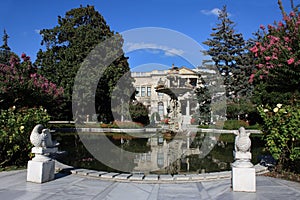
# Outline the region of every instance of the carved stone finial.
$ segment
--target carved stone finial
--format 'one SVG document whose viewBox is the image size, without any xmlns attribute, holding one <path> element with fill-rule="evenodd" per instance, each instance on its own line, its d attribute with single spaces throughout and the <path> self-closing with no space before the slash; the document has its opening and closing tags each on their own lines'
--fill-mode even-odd
<svg viewBox="0 0 300 200">
<path fill-rule="evenodd" d="M 235 136 L 236 134 L 235 143 L 235 149 L 234 153 L 235 161 L 233 164 L 234 167 L 241 167 L 243 168 L 252 167 L 253 165 L 250 161 L 252 157 L 252 155 L 250 151 L 251 143 L 250 137 L 250 133 L 247 133 L 244 127 L 240 127 L 239 130 L 234 132 Z"/>
<path fill-rule="evenodd" d="M 56 141 L 52 141 L 52 137 L 49 129 L 44 129 L 43 125 L 39 124 L 35 126 L 31 133 L 30 138 L 31 143 L 36 147 L 48 148 L 55 147 L 59 145 Z"/>
<path fill-rule="evenodd" d="M 238 131 L 234 133 L 237 135 L 235 141 L 235 149 L 237 153 L 239 151 L 245 153 L 250 151 L 251 143 L 251 141 L 249 137 L 250 135 L 250 133 L 246 133 L 246 131 L 244 127 L 240 127 Z"/>
</svg>

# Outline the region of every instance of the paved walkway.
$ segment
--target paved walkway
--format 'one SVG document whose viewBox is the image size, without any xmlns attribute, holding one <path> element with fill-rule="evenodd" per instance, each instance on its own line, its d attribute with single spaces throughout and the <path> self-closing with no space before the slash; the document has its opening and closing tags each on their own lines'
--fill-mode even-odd
<svg viewBox="0 0 300 200">
<path fill-rule="evenodd" d="M 299 183 L 261 176 L 257 176 L 257 193 L 252 193 L 232 192 L 230 185 L 230 179 L 217 180 L 213 181 L 205 181 L 182 183 L 146 183 L 122 182 L 103 180 L 87 176 L 81 176 L 77 174 L 67 175 L 61 174 L 57 174 L 56 179 L 50 182 L 39 184 L 26 182 L 26 170 L 17 170 L 19 171 L 3 172 L 0 173 L 0 200 L 34 200 L 57 199 L 62 200 L 73 199 L 90 200 L 88 199 L 123 200 L 167 200 L 180 199 L 184 200 L 203 199 L 221 199 L 228 200 L 232 199 L 236 200 L 267 199 L 273 200 L 279 199 L 300 200 L 300 185 Z"/>
</svg>

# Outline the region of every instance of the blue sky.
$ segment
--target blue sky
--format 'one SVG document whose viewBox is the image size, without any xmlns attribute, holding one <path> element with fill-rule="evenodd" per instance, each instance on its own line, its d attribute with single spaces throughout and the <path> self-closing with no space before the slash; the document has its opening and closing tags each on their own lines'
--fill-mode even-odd
<svg viewBox="0 0 300 200">
<path fill-rule="evenodd" d="M 223 5 L 227 5 L 227 9 L 230 14 L 230 19 L 236 23 L 236 31 L 243 34 L 245 39 L 252 37 L 252 33 L 259 29 L 260 24 L 267 25 L 282 19 L 281 13 L 278 7 L 277 0 L 253 0 L 249 1 L 233 0 L 126 0 L 96 0 L 92 1 L 82 0 L 49 0 L 47 1 L 35 0 L 22 1 L 18 0 L 1 1 L 0 14 L 0 32 L 2 34 L 4 27 L 10 37 L 8 43 L 12 50 L 19 55 L 24 52 L 28 54 L 34 62 L 38 50 L 43 47 L 40 45 L 41 41 L 41 37 L 38 33 L 39 29 L 52 28 L 57 24 L 57 19 L 58 15 L 63 16 L 69 10 L 80 6 L 93 5 L 103 16 L 112 30 L 122 33 L 136 28 L 149 27 L 157 27 L 176 32 L 196 42 L 205 49 L 208 48 L 201 43 L 207 39 L 218 21 L 216 16 L 217 10 L 222 8 Z M 149 48 L 154 48 L 156 44 L 159 49 L 139 50 L 125 53 L 129 58 L 129 63 L 132 69 L 140 70 L 150 63 L 156 63 L 162 69 L 173 64 L 180 66 L 185 65 L 189 67 L 202 63 L 199 57 L 199 63 L 191 63 L 186 60 L 180 45 L 173 48 L 167 45 L 169 49 L 164 45 L 159 43 L 164 41 L 160 37 L 155 37 L 151 43 L 143 42 L 144 47 Z M 290 12 L 290 0 L 283 0 L 286 11 Z M 296 5 L 300 3 L 300 0 L 294 0 Z"/>
</svg>

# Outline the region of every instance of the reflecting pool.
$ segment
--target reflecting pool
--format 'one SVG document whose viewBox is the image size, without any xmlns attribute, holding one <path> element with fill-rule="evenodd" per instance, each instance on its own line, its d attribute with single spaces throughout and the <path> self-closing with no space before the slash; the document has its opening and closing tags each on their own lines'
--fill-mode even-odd
<svg viewBox="0 0 300 200">
<path fill-rule="evenodd" d="M 197 173 L 226 171 L 231 169 L 230 165 L 233 161 L 234 134 L 222 133 L 224 134 L 204 133 L 197 132 L 193 135 L 188 136 L 184 135 L 173 138 L 162 134 L 150 133 L 139 134 L 138 137 L 131 135 L 117 133 L 80 133 L 80 137 L 77 133 L 56 133 L 53 135 L 60 144 L 60 150 L 68 152 L 63 156 L 58 156 L 56 159 L 65 164 L 73 166 L 77 168 L 82 168 L 113 172 L 121 172 L 108 166 L 114 166 L 114 163 L 122 163 L 126 172 L 143 173 L 168 174 Z M 251 146 L 252 158 L 252 163 L 256 165 L 259 161 L 259 157 L 263 154 L 264 143 L 260 134 L 251 134 L 252 148 Z M 107 166 L 96 159 L 93 155 L 98 154 L 105 154 L 108 152 L 102 152 L 104 147 L 96 144 L 104 144 L 98 141 L 106 139 L 119 148 L 108 149 L 111 163 Z M 89 151 L 84 146 L 82 140 L 86 140 L 91 141 Z M 131 155 L 125 152 L 133 152 Z"/>
</svg>

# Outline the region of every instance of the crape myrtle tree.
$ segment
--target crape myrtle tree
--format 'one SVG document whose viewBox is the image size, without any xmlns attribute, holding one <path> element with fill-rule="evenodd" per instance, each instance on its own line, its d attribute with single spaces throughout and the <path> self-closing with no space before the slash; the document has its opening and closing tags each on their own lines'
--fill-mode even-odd
<svg viewBox="0 0 300 200">
<path fill-rule="evenodd" d="M 49 114 L 54 115 L 58 115 L 58 110 L 62 100 L 63 92 L 63 88 L 57 86 L 41 75 L 37 73 L 37 68 L 32 65 L 30 59 L 24 52 L 20 58 L 13 56 L 10 57 L 9 65 L 4 64 L 0 64 L 0 108 L 5 110 L 11 107 L 22 108 L 30 108 L 42 106 L 47 109 Z"/>
<path fill-rule="evenodd" d="M 278 162 L 275 169 L 277 172 L 290 171 L 300 173 L 299 167 L 300 159 L 300 128 L 299 130 L 300 120 L 299 92 L 300 84 L 300 36 L 299 31 L 300 19 L 300 15 L 297 8 L 293 6 L 292 0 L 292 11 L 288 15 L 285 11 L 280 0 L 278 0 L 279 6 L 283 15 L 283 20 L 275 23 L 266 27 L 261 25 L 261 33 L 257 38 L 256 42 L 250 50 L 253 54 L 255 58 L 256 67 L 250 77 L 250 81 L 255 87 L 253 95 L 253 100 L 259 105 L 257 109 L 263 121 L 262 126 L 267 149 Z"/>
<path fill-rule="evenodd" d="M 283 20 L 267 26 L 261 25 L 255 42 L 250 50 L 255 59 L 255 68 L 252 72 L 249 82 L 253 84 L 255 87 L 253 94 L 253 100 L 256 104 L 261 105 L 259 104 L 274 106 L 279 103 L 288 104 L 294 104 L 299 102 L 300 74 L 300 45 L 300 37 L 299 32 L 300 16 L 296 7 L 289 15 L 284 11 L 280 0 L 279 3 L 283 16 Z"/>
<path fill-rule="evenodd" d="M 97 45 L 111 37 L 116 36 L 113 46 L 114 50 L 110 51 L 94 52 L 100 54 L 101 60 L 98 62 L 91 62 L 87 61 L 88 65 L 92 65 L 93 69 L 97 65 L 98 69 L 94 74 L 102 73 L 101 79 L 95 84 L 98 85 L 95 96 L 96 102 L 95 108 L 98 115 L 99 121 L 108 122 L 113 120 L 111 105 L 111 95 L 114 90 L 124 91 L 125 90 L 116 88 L 117 82 L 123 75 L 129 71 L 128 58 L 124 56 L 122 49 L 123 41 L 121 36 L 110 29 L 102 15 L 91 6 L 87 5 L 86 7 L 81 6 L 78 8 L 72 9 L 66 13 L 64 17 L 58 16 L 58 25 L 51 29 L 44 29 L 40 31 L 42 38 L 41 44 L 45 46 L 45 50 L 40 50 L 37 55 L 36 65 L 40 67 L 40 72 L 51 81 L 64 88 L 65 93 L 64 100 L 64 119 L 72 119 L 72 95 L 75 76 L 84 60 Z M 98 65 L 98 63 L 105 59 L 105 56 L 112 56 L 110 54 L 117 52 L 120 56 L 107 67 L 102 65 Z M 132 78 L 128 75 L 128 79 L 121 86 L 132 87 Z M 85 107 L 77 114 L 82 116 L 89 114 L 90 110 Z M 82 98 L 91 94 L 89 93 L 88 88 L 82 88 Z M 124 95 L 132 96 L 128 92 Z"/>
<path fill-rule="evenodd" d="M 224 79 L 224 84 L 226 88 L 226 95 L 228 102 L 228 106 L 238 106 L 241 110 L 239 114 L 246 114 L 247 111 L 243 112 L 243 107 L 238 105 L 245 100 L 251 95 L 251 86 L 248 81 L 248 78 L 251 72 L 251 63 L 247 53 L 247 43 L 243 37 L 241 33 L 236 33 L 235 29 L 235 24 L 230 18 L 225 5 L 220 12 L 218 17 L 219 23 L 216 24 L 216 27 L 212 28 L 213 32 L 209 35 L 212 37 L 202 42 L 210 48 L 203 53 L 210 56 L 211 56 L 212 61 L 220 74 Z M 231 118 L 239 117 L 241 115 L 235 116 L 226 115 Z"/>
</svg>

